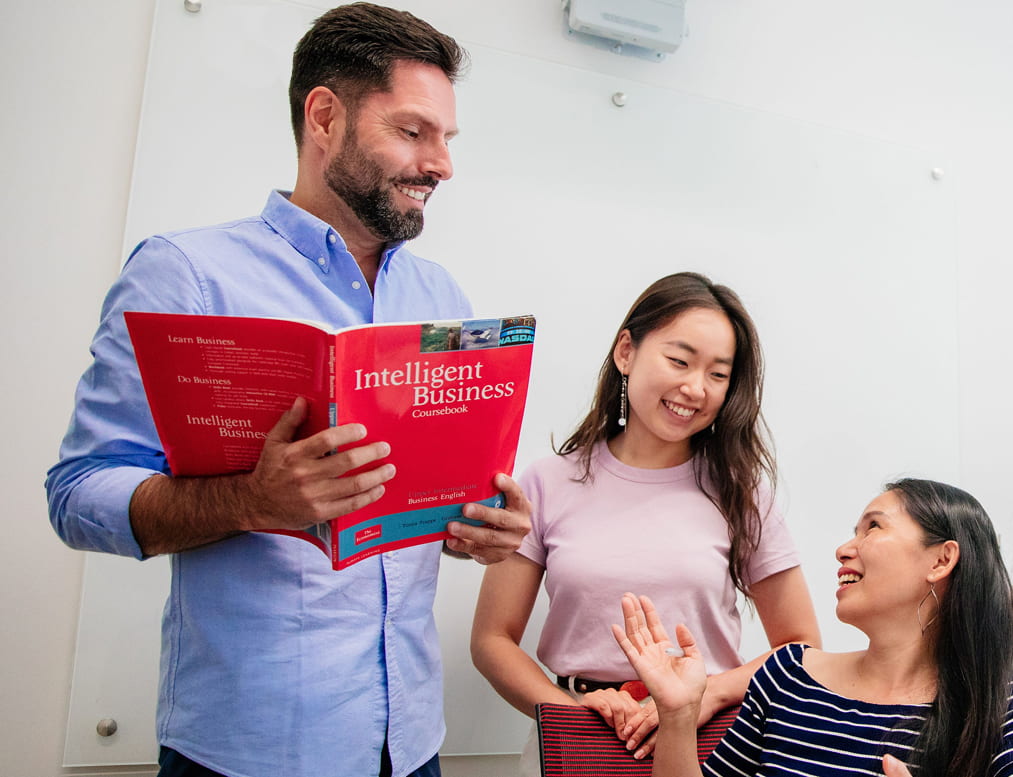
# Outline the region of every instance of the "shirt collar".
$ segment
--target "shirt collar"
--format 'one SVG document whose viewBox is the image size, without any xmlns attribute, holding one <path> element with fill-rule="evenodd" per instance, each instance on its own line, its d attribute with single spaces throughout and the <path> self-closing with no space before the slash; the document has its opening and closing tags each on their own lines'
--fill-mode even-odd
<svg viewBox="0 0 1013 777">
<path fill-rule="evenodd" d="M 303 209 L 290 202 L 291 191 L 274 190 L 270 194 L 261 215 L 263 219 L 301 254 L 326 273 L 330 263 L 330 257 L 334 248 L 348 254 L 347 247 L 341 235 L 330 225 Z M 384 270 L 397 252 L 405 245 L 404 240 L 387 245 L 381 255 L 380 270 Z"/>
</svg>

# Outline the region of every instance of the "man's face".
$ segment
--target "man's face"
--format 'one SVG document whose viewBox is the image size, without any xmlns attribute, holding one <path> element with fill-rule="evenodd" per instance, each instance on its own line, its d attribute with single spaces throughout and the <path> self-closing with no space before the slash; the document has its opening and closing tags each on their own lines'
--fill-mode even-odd
<svg viewBox="0 0 1013 777">
<path fill-rule="evenodd" d="M 332 191 L 346 203 L 355 215 L 372 234 L 388 242 L 412 239 L 422 232 L 424 205 L 440 181 L 451 178 L 453 171 L 447 142 L 457 133 L 455 100 L 452 84 L 438 67 L 421 63 L 401 62 L 393 68 L 390 91 L 372 93 L 363 98 L 348 119 L 341 145 L 325 170 L 325 181 Z"/>
</svg>

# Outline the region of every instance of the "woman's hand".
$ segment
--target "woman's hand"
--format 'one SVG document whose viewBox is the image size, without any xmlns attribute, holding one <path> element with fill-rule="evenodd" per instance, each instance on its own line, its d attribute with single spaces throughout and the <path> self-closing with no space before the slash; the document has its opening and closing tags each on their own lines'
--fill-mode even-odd
<svg viewBox="0 0 1013 777">
<path fill-rule="evenodd" d="M 676 627 L 677 648 L 670 640 L 649 598 L 625 594 L 622 601 L 625 629 L 613 624 L 613 634 L 640 679 L 644 682 L 656 704 L 660 718 L 690 712 L 695 722 L 707 681 L 704 663 L 691 633 L 682 623 Z"/>
<path fill-rule="evenodd" d="M 626 743 L 627 750 L 634 750 L 634 757 L 640 759 L 645 757 L 653 750 L 655 737 L 653 733 L 659 723 L 655 704 L 649 698 L 646 704 L 642 705 L 627 692 L 622 690 L 605 689 L 585 694 L 581 700 L 582 705 L 594 710 L 614 729 L 618 738 Z"/>
<path fill-rule="evenodd" d="M 623 734 L 628 725 L 641 711 L 640 703 L 631 696 L 626 690 L 604 689 L 587 693 L 580 699 L 580 703 L 596 712 L 615 730 L 617 737 L 625 741 Z"/>
<path fill-rule="evenodd" d="M 888 754 L 883 757 L 883 763 L 884 775 L 887 777 L 911 777 L 911 773 L 903 762 L 891 755 Z"/>
</svg>

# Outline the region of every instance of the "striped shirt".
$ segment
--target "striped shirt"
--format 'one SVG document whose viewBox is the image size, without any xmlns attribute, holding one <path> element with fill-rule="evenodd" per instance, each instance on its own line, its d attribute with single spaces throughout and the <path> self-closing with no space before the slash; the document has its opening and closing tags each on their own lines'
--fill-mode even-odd
<svg viewBox="0 0 1013 777">
<path fill-rule="evenodd" d="M 794 644 L 780 649 L 769 658 L 753 678 L 737 719 L 702 768 L 708 777 L 738 777 L 742 775 L 828 777 L 882 776 L 882 756 L 888 753 L 905 762 L 909 761 L 912 744 L 930 709 L 930 705 L 875 704 L 840 696 L 817 683 L 801 665 L 805 646 Z M 1009 711 L 1004 722 L 1002 744 L 988 772 L 989 777 L 1013 777 L 1013 720 Z"/>
</svg>

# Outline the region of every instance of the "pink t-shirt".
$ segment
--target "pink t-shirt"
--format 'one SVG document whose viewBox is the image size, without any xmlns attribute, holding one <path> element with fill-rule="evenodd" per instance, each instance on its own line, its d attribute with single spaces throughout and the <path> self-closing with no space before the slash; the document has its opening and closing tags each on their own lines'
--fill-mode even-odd
<svg viewBox="0 0 1013 777">
<path fill-rule="evenodd" d="M 553 673 L 609 681 L 626 681 L 635 675 L 611 634 L 610 624 L 622 622 L 620 600 L 625 591 L 647 595 L 653 600 L 670 635 L 676 623 L 685 623 L 696 637 L 710 674 L 725 671 L 743 664 L 739 651 L 741 631 L 736 592 L 728 574 L 729 537 L 725 518 L 696 485 L 692 462 L 668 469 L 641 469 L 625 465 L 615 458 L 604 443 L 597 444 L 592 461 L 593 480 L 581 484 L 572 479 L 579 474 L 575 455 L 547 457 L 532 464 L 518 480 L 532 504 L 532 530 L 522 543 L 519 553 L 545 568 L 545 585 L 551 602 L 537 650 L 538 659 Z M 781 515 L 772 509 L 764 519 L 761 545 L 746 567 L 747 584 L 799 565 L 798 555 Z M 761 508 L 770 501 L 764 493 Z"/>
</svg>

